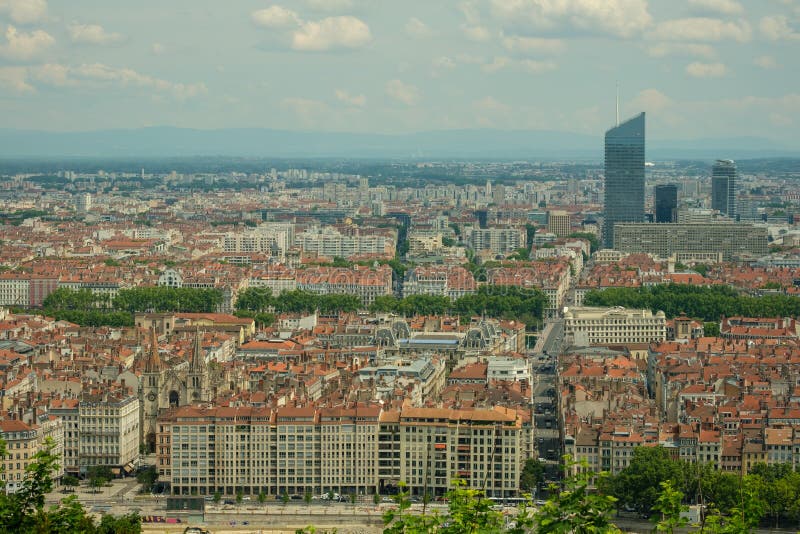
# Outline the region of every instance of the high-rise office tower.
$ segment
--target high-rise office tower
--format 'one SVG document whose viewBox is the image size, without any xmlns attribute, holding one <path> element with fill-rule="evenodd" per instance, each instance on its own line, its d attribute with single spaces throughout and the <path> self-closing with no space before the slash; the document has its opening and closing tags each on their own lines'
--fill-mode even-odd
<svg viewBox="0 0 800 534">
<path fill-rule="evenodd" d="M 717 160 L 712 168 L 712 209 L 718 210 L 734 220 L 737 214 L 736 211 L 737 193 L 736 166 L 733 160 Z"/>
<path fill-rule="evenodd" d="M 677 222 L 677 186 L 673 184 L 663 184 L 655 186 L 654 191 L 654 199 L 655 223 L 673 223 Z"/>
<path fill-rule="evenodd" d="M 644 221 L 645 185 L 645 112 L 640 114 L 608 130 L 605 135 L 605 171 L 604 226 L 603 238 L 605 248 L 613 248 L 614 238 L 614 223 Z"/>
</svg>

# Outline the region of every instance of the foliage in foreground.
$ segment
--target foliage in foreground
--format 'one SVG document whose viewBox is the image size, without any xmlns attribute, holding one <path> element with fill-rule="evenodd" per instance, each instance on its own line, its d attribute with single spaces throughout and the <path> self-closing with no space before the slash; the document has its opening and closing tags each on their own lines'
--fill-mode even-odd
<svg viewBox="0 0 800 534">
<path fill-rule="evenodd" d="M 587 463 L 574 463 L 568 455 L 565 459 L 565 471 L 577 473 L 566 478 L 561 486 L 550 485 L 550 499 L 537 509 L 527 503 L 520 506 L 509 516 L 495 507 L 492 500 L 485 498 L 482 491 L 466 488 L 459 480 L 447 495 L 448 505 L 446 512 L 412 511 L 409 493 L 405 488 L 394 498 L 396 506 L 383 514 L 384 534 L 528 534 L 617 534 L 622 531 L 611 521 L 618 502 L 614 496 L 594 487 L 607 488 L 610 477 L 607 473 L 595 473 L 589 470 Z M 686 515 L 685 494 L 668 480 L 655 486 L 652 522 L 656 533 L 674 534 L 678 529 L 687 529 L 691 532 L 715 534 L 749 534 L 756 528 L 763 513 L 759 499 L 753 491 L 746 490 L 741 493 L 739 503 L 723 512 L 711 506 L 699 524 L 690 524 Z M 318 531 L 312 527 L 296 531 L 300 534 L 312 534 Z"/>
<path fill-rule="evenodd" d="M 128 534 L 141 534 L 141 518 L 135 513 L 117 517 L 106 514 L 98 525 L 90 515 L 89 516 L 74 494 L 65 498 L 57 505 L 45 508 L 45 495 L 54 489 L 53 475 L 58 468 L 58 458 L 53 452 L 55 444 L 51 438 L 47 438 L 42 449 L 34 455 L 25 470 L 25 477 L 19 490 L 11 494 L 0 493 L 0 532 L 35 533 Z M 6 455 L 6 444 L 0 439 L 0 458 Z"/>
</svg>

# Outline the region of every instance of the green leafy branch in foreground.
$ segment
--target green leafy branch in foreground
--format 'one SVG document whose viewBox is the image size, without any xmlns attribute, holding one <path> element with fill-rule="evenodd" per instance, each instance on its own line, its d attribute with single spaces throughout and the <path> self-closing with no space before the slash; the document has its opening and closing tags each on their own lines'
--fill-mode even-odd
<svg viewBox="0 0 800 534">
<path fill-rule="evenodd" d="M 131 534 L 141 534 L 141 518 L 135 513 L 117 517 L 106 514 L 98 525 L 94 520 L 81 505 L 76 496 L 72 495 L 62 500 L 60 504 L 45 508 L 45 495 L 54 489 L 53 475 L 58 469 L 58 456 L 53 452 L 56 445 L 53 439 L 48 437 L 39 451 L 33 455 L 25 470 L 25 476 L 20 488 L 14 493 L 7 494 L 0 491 L 0 532 L 35 533 Z M 0 458 L 4 458 L 7 452 L 5 442 L 0 438 Z"/>
</svg>

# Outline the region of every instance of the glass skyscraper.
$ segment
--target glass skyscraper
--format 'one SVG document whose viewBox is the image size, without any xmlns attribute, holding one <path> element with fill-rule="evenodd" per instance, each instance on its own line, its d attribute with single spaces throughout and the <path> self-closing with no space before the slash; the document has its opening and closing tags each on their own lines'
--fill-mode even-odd
<svg viewBox="0 0 800 534">
<path fill-rule="evenodd" d="M 677 186 L 673 184 L 663 184 L 655 186 L 654 191 L 654 201 L 655 223 L 673 223 L 677 222 Z"/>
<path fill-rule="evenodd" d="M 605 132 L 605 169 L 604 224 L 603 239 L 605 248 L 614 248 L 614 223 L 633 222 L 639 223 L 644 221 L 645 188 L 645 113 L 641 113 Z"/>
<path fill-rule="evenodd" d="M 736 178 L 737 172 L 736 166 L 733 160 L 717 160 L 712 168 L 712 209 L 717 210 L 735 220 L 737 213 L 737 182 Z"/>
</svg>

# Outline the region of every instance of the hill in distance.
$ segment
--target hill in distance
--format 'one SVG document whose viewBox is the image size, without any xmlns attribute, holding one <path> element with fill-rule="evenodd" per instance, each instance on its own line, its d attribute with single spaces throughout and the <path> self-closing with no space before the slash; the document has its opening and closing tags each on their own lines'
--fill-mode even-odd
<svg viewBox="0 0 800 534">
<path fill-rule="evenodd" d="M 204 130 L 170 127 L 150 127 L 146 128 L 70 132 L 0 129 L 0 158 L 92 157 L 96 158 L 218 156 L 277 158 L 316 158 L 479 159 L 561 159 L 603 160 L 603 137 L 566 132 L 526 130 L 517 131 L 484 129 L 431 131 L 406 134 L 374 134 L 294 131 L 253 128 Z M 779 157 L 800 155 L 800 150 L 780 145 L 769 139 L 749 137 L 727 139 L 647 140 L 647 159 L 693 159 Z"/>
</svg>

